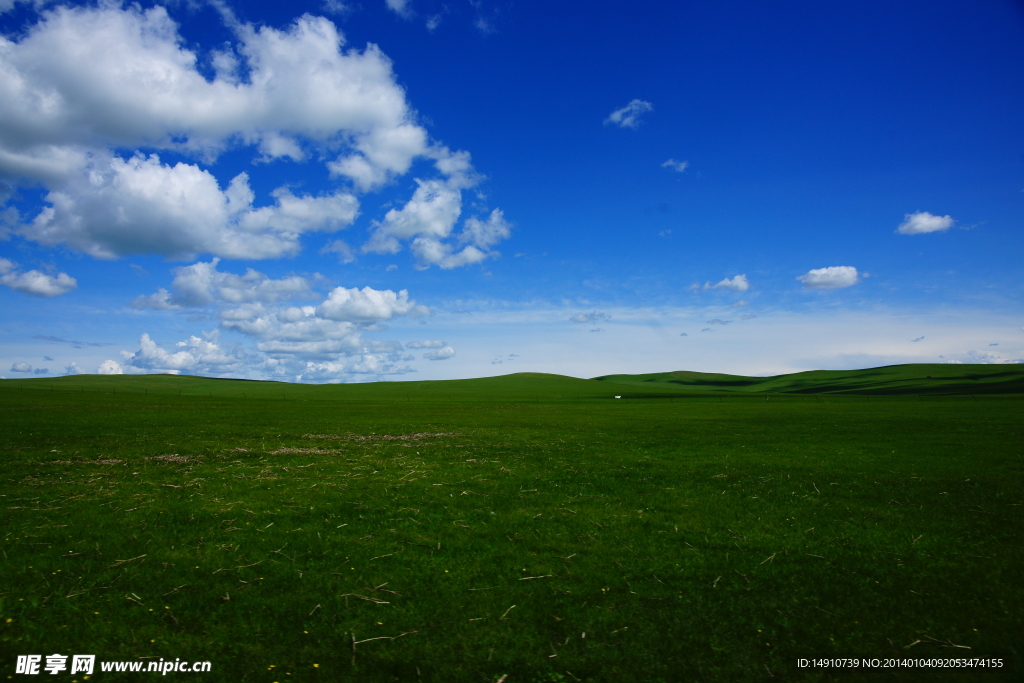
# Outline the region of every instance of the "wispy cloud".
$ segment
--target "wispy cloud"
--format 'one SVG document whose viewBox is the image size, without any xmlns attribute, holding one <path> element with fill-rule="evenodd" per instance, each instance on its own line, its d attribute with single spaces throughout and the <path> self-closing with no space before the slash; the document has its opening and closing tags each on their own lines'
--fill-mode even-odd
<svg viewBox="0 0 1024 683">
<path fill-rule="evenodd" d="M 569 321 L 576 323 L 592 323 L 609 320 L 610 316 L 608 314 L 601 312 L 594 311 L 589 313 L 579 313 L 569 318 Z"/>
<path fill-rule="evenodd" d="M 678 172 L 684 172 L 689 167 L 689 161 L 678 161 L 672 158 L 670 158 L 661 164 L 662 167 Z"/>
<path fill-rule="evenodd" d="M 36 335 L 31 337 L 36 340 L 70 344 L 76 348 L 112 346 L 114 344 L 108 343 L 85 342 L 72 340 L 67 340 L 59 337 L 46 335 Z"/>
<path fill-rule="evenodd" d="M 738 292 L 743 292 L 749 290 L 750 284 L 745 274 L 740 274 L 731 278 L 726 278 L 713 285 L 709 282 L 705 283 L 704 289 L 718 289 L 722 288 Z"/>
<path fill-rule="evenodd" d="M 410 0 L 385 0 L 386 6 L 393 12 L 404 19 L 411 19 L 415 14 L 412 9 Z"/>
<path fill-rule="evenodd" d="M 638 99 L 635 99 L 620 109 L 613 111 L 605 120 L 605 125 L 612 124 L 625 128 L 636 129 L 641 123 L 640 117 L 644 114 L 653 110 L 653 105 L 649 102 Z"/>
</svg>

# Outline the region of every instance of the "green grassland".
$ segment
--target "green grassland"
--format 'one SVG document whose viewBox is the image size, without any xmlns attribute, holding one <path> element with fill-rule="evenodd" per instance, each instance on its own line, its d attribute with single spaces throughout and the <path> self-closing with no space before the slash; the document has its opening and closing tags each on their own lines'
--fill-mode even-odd
<svg viewBox="0 0 1024 683">
<path fill-rule="evenodd" d="M 0 497 L 5 515 L 0 546 L 0 650 L 8 678 L 18 654 L 96 654 L 99 660 L 208 659 L 211 673 L 168 675 L 210 682 L 401 681 L 530 683 L 564 681 L 1019 680 L 1024 673 L 1024 517 L 1024 429 L 1019 370 L 1005 366 L 900 366 L 856 373 L 803 373 L 782 378 L 698 378 L 690 373 L 588 380 L 529 374 L 474 380 L 315 386 L 168 376 L 78 377 L 0 381 Z M 796 667 L 797 657 L 1002 657 L 1000 670 L 813 671 Z M 154 674 L 96 673 L 91 680 L 145 680 Z M 64 673 L 49 680 L 84 680 Z"/>
</svg>

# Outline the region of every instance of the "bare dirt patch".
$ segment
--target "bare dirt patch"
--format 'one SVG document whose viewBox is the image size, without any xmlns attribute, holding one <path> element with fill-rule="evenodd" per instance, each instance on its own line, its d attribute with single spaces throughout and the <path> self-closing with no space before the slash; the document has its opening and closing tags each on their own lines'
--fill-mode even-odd
<svg viewBox="0 0 1024 683">
<path fill-rule="evenodd" d="M 282 448 L 267 452 L 271 455 L 292 454 L 322 454 L 329 455 L 338 454 L 344 452 L 343 450 L 329 450 L 310 448 Z"/>
</svg>

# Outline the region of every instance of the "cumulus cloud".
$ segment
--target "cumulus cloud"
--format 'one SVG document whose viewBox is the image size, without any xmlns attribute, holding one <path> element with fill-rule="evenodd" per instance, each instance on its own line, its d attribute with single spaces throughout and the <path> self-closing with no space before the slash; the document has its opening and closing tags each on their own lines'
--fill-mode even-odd
<svg viewBox="0 0 1024 683">
<path fill-rule="evenodd" d="M 42 375 L 49 374 L 49 369 L 47 368 L 37 368 L 32 371 L 34 375 Z"/>
<path fill-rule="evenodd" d="M 803 283 L 803 287 L 807 289 L 828 289 L 845 288 L 856 284 L 860 281 L 856 267 L 847 266 L 835 266 L 811 270 L 797 279 Z"/>
<path fill-rule="evenodd" d="M 74 289 L 77 285 L 76 279 L 62 272 L 54 276 L 35 270 L 23 271 L 19 270 L 14 262 L 4 258 L 0 258 L 0 284 L 19 292 L 39 297 L 50 298 L 64 294 Z"/>
<path fill-rule="evenodd" d="M 428 351 L 423 354 L 423 358 L 433 361 L 446 360 L 456 355 L 455 350 L 449 346 L 445 346 L 439 349 Z"/>
<path fill-rule="evenodd" d="M 193 336 L 176 344 L 174 352 L 169 352 L 161 347 L 145 333 L 140 336 L 139 348 L 135 353 L 122 352 L 124 362 L 122 367 L 129 367 L 139 371 L 178 374 L 184 372 L 190 374 L 211 374 L 222 375 L 240 369 L 243 360 L 239 355 L 228 353 L 218 345 L 216 334 L 211 335 L 212 339 L 203 339 Z M 120 374 L 118 373 L 104 373 L 100 374 Z"/>
<path fill-rule="evenodd" d="M 687 169 L 689 165 L 688 161 L 678 161 L 672 158 L 670 158 L 661 164 L 662 167 L 678 172 L 683 172 Z"/>
<path fill-rule="evenodd" d="M 313 296 L 310 283 L 307 279 L 297 276 L 273 279 L 249 267 L 243 275 L 218 271 L 219 257 L 207 262 L 198 262 L 192 265 L 174 268 L 173 293 L 161 288 L 154 294 L 138 297 L 131 302 L 134 308 L 150 308 L 160 310 L 171 310 L 189 307 L 201 307 L 216 303 L 234 305 L 257 302 L 262 303 L 272 303 L 286 300 L 307 299 Z"/>
<path fill-rule="evenodd" d="M 409 299 L 407 289 L 396 293 L 390 290 L 375 290 L 367 286 L 361 290 L 338 287 L 331 291 L 327 299 L 315 309 L 316 315 L 328 320 L 355 322 L 372 322 L 386 320 L 398 315 L 416 314 L 425 316 L 429 311 L 425 307 L 416 305 L 415 301 Z"/>
<path fill-rule="evenodd" d="M 79 367 L 76 362 L 72 361 L 64 368 L 64 375 L 74 375 L 83 374 L 83 371 Z"/>
<path fill-rule="evenodd" d="M 102 362 L 98 367 L 96 373 L 102 375 L 119 375 L 124 374 L 123 369 L 119 363 L 113 360 L 109 359 Z"/>
<path fill-rule="evenodd" d="M 164 289 L 134 300 L 133 307 L 169 310 L 206 307 L 215 309 L 220 330 L 234 331 L 257 340 L 254 350 L 244 353 L 237 349 L 229 352 L 220 347 L 214 331 L 202 339 L 194 337 L 178 343 L 175 351 L 166 351 L 145 335 L 137 352 L 123 352 L 125 372 L 188 372 L 194 374 L 220 374 L 253 371 L 273 378 L 337 380 L 351 374 L 389 374 L 414 371 L 402 363 L 409 359 L 400 355 L 403 346 L 397 341 L 367 340 L 364 333 L 383 330 L 382 323 L 399 316 L 426 316 L 431 311 L 410 298 L 407 290 L 399 291 L 335 287 L 316 305 L 288 305 L 289 300 L 313 298 L 310 280 L 297 276 L 274 279 L 250 268 L 242 275 L 219 271 L 217 259 L 176 268 L 171 291 Z"/>
<path fill-rule="evenodd" d="M 427 340 L 425 341 L 412 341 L 407 343 L 405 347 L 412 349 L 438 349 L 446 346 L 446 342 L 442 340 Z"/>
<path fill-rule="evenodd" d="M 593 323 L 610 320 L 610 315 L 602 312 L 593 311 L 589 313 L 579 313 L 569 318 L 569 321 L 576 323 Z"/>
<path fill-rule="evenodd" d="M 904 235 L 922 234 L 947 230 L 955 223 L 954 219 L 950 215 L 942 216 L 936 216 L 926 211 L 909 214 L 905 214 L 905 220 L 898 228 L 896 232 Z"/>
<path fill-rule="evenodd" d="M 640 117 L 653 109 L 653 105 L 649 102 L 638 99 L 634 99 L 621 109 L 613 111 L 605 120 L 605 124 L 613 124 L 621 127 L 635 129 L 641 124 Z"/>
<path fill-rule="evenodd" d="M 0 38 L 0 185 L 41 184 L 47 189 L 45 209 L 19 229 L 25 237 L 46 245 L 62 244 L 101 259 L 136 253 L 183 259 L 204 253 L 230 258 L 274 258 L 296 254 L 301 235 L 313 231 L 333 232 L 350 225 L 360 206 L 354 193 L 374 190 L 407 172 L 416 158 L 431 158 L 451 190 L 476 183 L 467 155 L 431 144 L 396 81 L 390 60 L 375 46 L 346 50 L 344 35 L 326 18 L 304 15 L 284 29 L 240 23 L 222 11 L 235 40 L 205 56 L 188 49 L 166 9 L 101 3 L 98 7 L 54 8 L 16 39 Z M 164 163 L 157 154 L 121 150 L 165 150 L 209 163 L 225 150 L 241 144 L 255 147 L 259 160 L 325 161 L 332 176 L 349 183 L 352 189 L 319 195 L 295 195 L 285 186 L 273 191 L 271 205 L 259 206 L 244 172 L 223 185 L 198 163 Z M 479 256 L 471 250 L 452 259 L 468 263 Z M 208 58 L 215 73 L 207 79 L 199 68 Z"/>
<path fill-rule="evenodd" d="M 231 258 L 263 259 L 294 255 L 299 251 L 300 234 L 312 231 L 336 231 L 348 226 L 358 213 L 358 201 L 351 193 L 341 192 L 332 195 L 296 197 L 284 187 L 274 191 L 275 205 L 253 208 L 254 195 L 249 186 L 247 173 L 238 174 L 223 191 L 211 173 L 193 164 L 164 165 L 157 155 L 136 155 L 128 159 L 96 154 L 76 173 L 50 183 L 51 190 L 45 198 L 49 205 L 20 231 L 23 236 L 47 246 L 62 244 L 97 258 L 110 259 L 129 254 L 155 254 L 174 259 L 188 259 L 204 252 Z"/>
<path fill-rule="evenodd" d="M 363 251 L 382 254 L 395 253 L 401 250 L 403 241 L 411 241 L 411 249 L 421 264 L 450 269 L 479 262 L 498 254 L 490 249 L 498 242 L 509 237 L 511 227 L 500 209 L 493 210 L 485 221 L 473 216 L 467 219 L 461 232 L 453 236 L 455 226 L 462 212 L 462 191 L 478 182 L 470 164 L 468 153 L 450 154 L 444 153 L 435 165 L 449 178 L 428 180 L 415 179 L 418 186 L 412 197 L 402 208 L 389 210 L 381 221 L 374 222 L 370 240 L 362 247 Z"/>
<path fill-rule="evenodd" d="M 358 359 L 346 362 L 307 362 L 297 379 L 304 380 L 333 380 L 341 378 L 347 375 L 375 375 L 380 376 L 406 374 L 415 371 L 415 369 L 388 356 L 379 354 L 365 354 Z"/>
<path fill-rule="evenodd" d="M 11 368 L 11 372 L 28 373 L 32 371 L 32 367 L 29 363 L 21 361 L 23 362 L 16 362 L 12 364 Z"/>
<path fill-rule="evenodd" d="M 745 274 L 739 274 L 730 279 L 726 278 L 713 285 L 709 282 L 705 283 L 704 289 L 715 289 L 722 288 L 738 292 L 743 292 L 749 290 L 750 286 L 749 282 Z"/>
</svg>

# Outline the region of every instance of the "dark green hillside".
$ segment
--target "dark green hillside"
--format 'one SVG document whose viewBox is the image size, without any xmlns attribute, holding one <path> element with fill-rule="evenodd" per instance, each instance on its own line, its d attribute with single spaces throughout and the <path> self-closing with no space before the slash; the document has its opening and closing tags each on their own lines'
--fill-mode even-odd
<svg viewBox="0 0 1024 683">
<path fill-rule="evenodd" d="M 754 377 L 681 371 L 636 375 L 607 375 L 595 379 L 608 383 L 643 387 L 649 389 L 672 387 L 678 390 L 777 393 L 928 394 L 1007 394 L 1024 392 L 1024 364 L 988 365 L 945 364 L 908 364 L 849 371 L 812 371 L 768 377 Z"/>
</svg>

